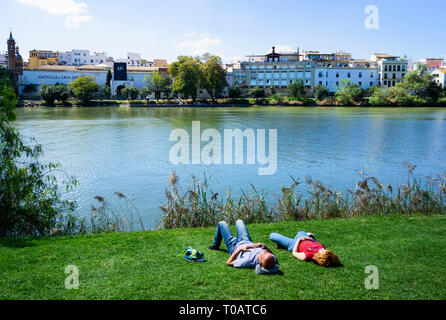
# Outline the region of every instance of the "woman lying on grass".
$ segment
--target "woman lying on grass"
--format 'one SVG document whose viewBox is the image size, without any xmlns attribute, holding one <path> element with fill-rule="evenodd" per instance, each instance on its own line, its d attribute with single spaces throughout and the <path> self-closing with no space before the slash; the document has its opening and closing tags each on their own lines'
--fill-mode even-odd
<svg viewBox="0 0 446 320">
<path fill-rule="evenodd" d="M 277 233 L 270 233 L 270 240 L 276 243 L 278 249 L 282 248 L 291 251 L 294 257 L 303 261 L 312 261 L 322 266 L 329 267 L 336 267 L 341 265 L 338 256 L 331 251 L 326 249 L 322 244 L 317 242 L 313 234 L 302 231 L 299 231 L 294 239 L 286 237 Z"/>
</svg>

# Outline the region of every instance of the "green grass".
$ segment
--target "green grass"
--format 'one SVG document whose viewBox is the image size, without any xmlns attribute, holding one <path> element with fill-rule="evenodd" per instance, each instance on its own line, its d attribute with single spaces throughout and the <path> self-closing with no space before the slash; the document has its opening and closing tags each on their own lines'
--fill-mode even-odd
<svg viewBox="0 0 446 320">
<path fill-rule="evenodd" d="M 279 260 L 283 275 L 259 276 L 251 269 L 235 269 L 224 265 L 229 255 L 225 252 L 207 250 L 214 236 L 214 228 L 178 229 L 133 233 L 118 233 L 47 238 L 27 240 L 0 239 L 0 299 L 446 299 L 446 216 L 395 216 L 379 216 L 252 225 L 247 226 L 254 241 L 265 243 L 273 249 Z M 293 237 L 298 230 L 312 231 L 321 242 L 338 254 L 344 266 L 336 269 L 326 268 L 295 260 L 288 251 L 275 249 L 268 236 L 273 231 Z M 80 289 L 76 290 L 64 289 L 65 267 L 70 264 L 78 265 Z M 379 290 L 365 290 L 364 280 L 368 275 L 363 272 L 368 264 L 379 267 Z M 205 251 L 207 263 L 188 263 L 183 258 L 183 249 L 189 245 Z"/>
</svg>

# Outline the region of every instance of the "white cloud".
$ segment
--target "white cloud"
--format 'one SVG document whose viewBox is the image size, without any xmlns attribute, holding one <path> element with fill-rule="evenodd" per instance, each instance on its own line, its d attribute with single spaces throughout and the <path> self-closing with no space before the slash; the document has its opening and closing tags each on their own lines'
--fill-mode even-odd
<svg viewBox="0 0 446 320">
<path fill-rule="evenodd" d="M 66 15 L 65 24 L 66 29 L 78 29 L 80 24 L 80 23 L 88 21 L 92 19 L 92 16 L 88 15 L 88 5 L 84 2 L 77 2 L 74 0 L 16 0 L 16 1 L 26 5 L 39 8 L 41 10 L 54 15 Z"/>
<path fill-rule="evenodd" d="M 185 36 L 189 39 L 178 44 L 178 48 L 186 50 L 188 54 L 196 55 L 200 55 L 210 51 L 212 49 L 214 49 L 219 46 L 223 43 L 219 38 L 212 37 L 211 35 L 205 34 L 201 34 L 197 37 L 194 33 L 190 33 Z"/>
</svg>

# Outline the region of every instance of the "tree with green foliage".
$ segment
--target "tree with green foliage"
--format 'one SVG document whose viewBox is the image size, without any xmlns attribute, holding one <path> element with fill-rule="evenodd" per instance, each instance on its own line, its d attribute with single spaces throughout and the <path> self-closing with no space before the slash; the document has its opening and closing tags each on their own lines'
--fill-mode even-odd
<svg viewBox="0 0 446 320">
<path fill-rule="evenodd" d="M 143 81 L 149 83 L 155 95 L 155 99 L 158 101 L 161 97 L 161 95 L 163 92 L 168 99 L 172 90 L 172 80 L 169 75 L 170 74 L 165 74 L 154 71 L 151 77 L 145 76 Z"/>
<path fill-rule="evenodd" d="M 179 56 L 177 61 L 169 65 L 169 72 L 170 76 L 174 79 L 173 84 L 173 90 L 174 94 L 180 94 L 186 98 L 191 97 L 195 101 L 197 97 L 197 92 L 199 88 L 200 79 L 201 79 L 200 59 L 187 56 Z"/>
<path fill-rule="evenodd" d="M 73 212 L 77 203 L 63 199 L 59 191 L 59 182 L 54 172 L 60 171 L 59 164 L 51 163 L 40 163 L 39 158 L 42 153 L 42 147 L 35 143 L 34 139 L 26 139 L 20 135 L 14 124 L 17 99 L 9 80 L 8 72 L 0 67 L 0 198 L 0 237 L 42 236 L 50 234 L 55 228 L 59 228 L 62 233 L 70 233 L 76 224 L 77 218 Z M 76 185 L 76 180 L 71 178 L 63 185 L 69 190 Z"/>
<path fill-rule="evenodd" d="M 241 86 L 235 85 L 237 86 L 230 87 L 228 90 L 228 94 L 229 98 L 233 99 L 241 97 L 242 91 L 240 87 Z"/>
<path fill-rule="evenodd" d="M 43 100 L 49 105 L 53 105 L 56 100 L 64 103 L 67 101 L 71 94 L 70 88 L 66 85 L 64 84 L 60 84 L 52 85 L 42 84 L 39 90 L 39 94 L 42 100 Z"/>
<path fill-rule="evenodd" d="M 200 62 L 200 87 L 205 89 L 211 98 L 214 103 L 215 98 L 219 96 L 227 85 L 226 76 L 226 72 L 222 65 L 222 61 L 220 57 L 206 53 L 202 58 Z"/>
<path fill-rule="evenodd" d="M 362 101 L 365 91 L 359 84 L 354 83 L 349 79 L 340 80 L 340 84 L 337 88 L 337 92 L 335 94 L 336 101 L 341 105 L 358 104 Z"/>
<path fill-rule="evenodd" d="M 153 88 L 150 86 L 144 86 L 146 87 L 141 88 L 139 92 L 141 99 L 148 99 L 148 98 L 153 92 Z"/>
<path fill-rule="evenodd" d="M 287 90 L 290 97 L 297 98 L 304 97 L 306 94 L 306 92 L 303 81 L 302 80 L 298 80 L 288 85 Z"/>
<path fill-rule="evenodd" d="M 127 86 L 121 90 L 121 93 L 125 100 L 135 100 L 137 99 L 139 95 L 139 91 L 136 87 L 132 86 Z"/>
<path fill-rule="evenodd" d="M 106 78 L 105 86 L 106 84 L 110 89 L 111 87 L 112 74 L 110 70 L 108 70 Z"/>
<path fill-rule="evenodd" d="M 316 99 L 316 100 L 320 101 L 328 97 L 330 93 L 328 88 L 321 84 L 319 84 L 312 88 L 312 90 L 314 95 Z"/>
<path fill-rule="evenodd" d="M 440 86 L 436 83 L 433 75 L 428 72 L 428 68 L 427 64 L 419 64 L 416 70 L 409 72 L 397 86 L 401 87 L 408 91 L 411 95 L 415 95 L 421 98 L 427 99 L 428 102 L 435 103 L 438 99 L 442 90 Z"/>
<path fill-rule="evenodd" d="M 94 77 L 88 76 L 82 76 L 71 82 L 70 81 L 69 85 L 72 90 L 74 95 L 82 104 L 87 105 L 91 102 L 94 94 L 98 91 L 99 87 L 95 81 Z"/>
<path fill-rule="evenodd" d="M 265 97 L 265 91 L 257 86 L 253 88 L 251 88 L 248 92 L 248 96 L 256 99 L 256 103 L 258 103 L 260 100 L 261 99 Z"/>
<path fill-rule="evenodd" d="M 111 95 L 111 91 L 110 87 L 106 84 L 103 86 L 101 86 L 100 90 L 102 99 L 110 99 Z"/>
</svg>

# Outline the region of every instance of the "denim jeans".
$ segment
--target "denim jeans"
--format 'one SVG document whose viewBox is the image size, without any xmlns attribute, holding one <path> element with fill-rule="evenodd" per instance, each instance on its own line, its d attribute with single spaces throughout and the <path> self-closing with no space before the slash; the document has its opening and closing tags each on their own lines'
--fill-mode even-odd
<svg viewBox="0 0 446 320">
<path fill-rule="evenodd" d="M 237 237 L 234 237 L 230 230 L 229 226 L 226 222 L 222 221 L 218 223 L 214 239 L 213 246 L 219 249 L 222 239 L 223 239 L 225 243 L 228 253 L 232 254 L 237 244 L 242 241 L 252 242 L 252 241 L 244 221 L 240 220 L 237 220 L 235 225 L 237 234 Z"/>
<path fill-rule="evenodd" d="M 294 239 L 286 237 L 278 233 L 271 233 L 270 236 L 270 240 L 276 243 L 285 248 L 289 251 L 293 250 L 295 244 L 300 237 L 304 236 L 308 236 L 308 234 L 307 233 L 303 231 L 299 231 L 295 237 Z"/>
</svg>

